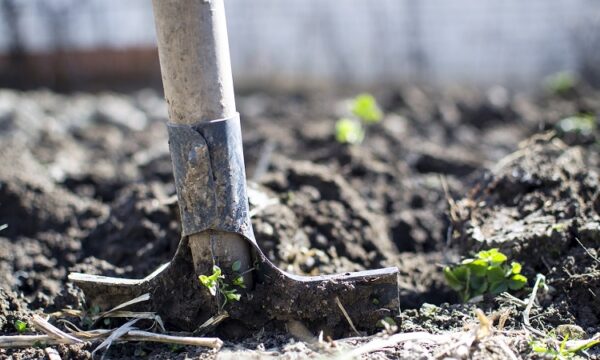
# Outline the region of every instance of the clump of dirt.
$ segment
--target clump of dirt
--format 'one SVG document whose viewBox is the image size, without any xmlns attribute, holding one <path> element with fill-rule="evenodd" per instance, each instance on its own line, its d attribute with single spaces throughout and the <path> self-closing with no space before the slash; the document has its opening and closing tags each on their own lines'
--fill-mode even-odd
<svg viewBox="0 0 600 360">
<path fill-rule="evenodd" d="M 551 133 L 532 138 L 517 151 L 500 162 L 476 184 L 469 196 L 457 203 L 454 213 L 456 217 L 454 223 L 455 239 L 464 253 L 481 248 L 499 247 L 503 251 L 521 262 L 529 274 L 541 273 L 546 275 L 548 285 L 553 288 L 552 297 L 547 303 L 561 304 L 562 310 L 568 310 L 578 324 L 594 331 L 598 330 L 598 315 L 600 308 L 595 295 L 600 292 L 599 284 L 600 264 L 596 252 L 600 245 L 600 177 L 596 168 L 590 165 L 588 152 L 596 149 L 583 147 L 569 147 Z"/>
<path fill-rule="evenodd" d="M 282 201 L 298 216 L 297 224 L 308 239 L 312 248 L 327 252 L 334 258 L 342 257 L 348 259 L 348 263 L 359 264 L 366 268 L 380 267 L 386 263 L 390 263 L 397 251 L 387 233 L 384 219 L 375 217 L 368 210 L 366 203 L 340 175 L 330 173 L 326 167 L 306 162 L 295 162 L 284 159 L 274 161 L 277 171 L 263 181 L 264 185 L 277 193 L 282 194 Z"/>
<path fill-rule="evenodd" d="M 177 204 L 174 198 L 169 198 L 162 184 L 157 182 L 145 184 L 133 184 L 120 190 L 116 198 L 110 205 L 111 210 L 109 216 L 98 224 L 85 238 L 83 242 L 83 251 L 118 267 L 126 267 L 128 276 L 135 277 L 144 277 L 162 264 L 170 260 L 176 249 L 179 242 L 180 230 Z M 128 246 L 123 246 L 125 241 Z"/>
</svg>

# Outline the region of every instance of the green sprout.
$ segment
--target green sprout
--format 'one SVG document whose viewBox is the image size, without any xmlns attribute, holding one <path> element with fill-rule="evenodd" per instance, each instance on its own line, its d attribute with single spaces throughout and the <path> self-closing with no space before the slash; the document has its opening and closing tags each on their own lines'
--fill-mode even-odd
<svg viewBox="0 0 600 360">
<path fill-rule="evenodd" d="M 21 333 L 19 334 L 26 332 L 28 328 L 27 324 L 25 321 L 19 320 L 18 319 L 14 322 L 14 326 L 18 333 Z"/>
<path fill-rule="evenodd" d="M 375 99 L 371 94 L 363 93 L 357 96 L 351 101 L 350 108 L 350 114 L 346 117 L 341 118 L 336 122 L 335 129 L 336 139 L 339 143 L 348 144 L 360 144 L 364 139 L 367 127 L 381 121 L 383 117 L 383 113 L 380 108 Z"/>
<path fill-rule="evenodd" d="M 359 144 L 363 141 L 365 134 L 362 124 L 358 121 L 351 119 L 346 118 L 342 118 L 336 122 L 336 140 L 340 143 Z"/>
<path fill-rule="evenodd" d="M 585 113 L 580 114 L 576 115 L 565 118 L 561 120 L 557 123 L 556 128 L 562 133 L 575 133 L 583 135 L 591 135 L 595 131 L 597 127 L 597 123 L 596 118 L 593 114 Z"/>
<path fill-rule="evenodd" d="M 208 275 L 200 275 L 199 280 L 202 285 L 207 288 L 212 296 L 217 296 L 219 293 L 223 298 L 223 302 L 220 306 L 220 310 L 222 310 L 228 302 L 238 301 L 241 299 L 241 295 L 235 287 L 245 288 L 243 274 L 240 274 L 241 265 L 241 261 L 236 261 L 232 264 L 231 268 L 234 273 L 232 283 L 231 285 L 225 281 L 225 276 L 219 266 L 214 265 L 212 274 Z"/>
<path fill-rule="evenodd" d="M 546 88 L 553 94 L 560 95 L 564 95 L 570 92 L 574 89 L 577 84 L 577 80 L 575 76 L 571 73 L 566 71 L 562 71 L 552 75 L 547 78 L 546 83 Z"/>
<path fill-rule="evenodd" d="M 377 123 L 381 121 L 383 114 L 378 105 L 374 97 L 371 94 L 363 93 L 357 96 L 353 101 L 351 107 L 352 114 L 361 119 L 364 123 L 369 124 Z"/>
<path fill-rule="evenodd" d="M 555 334 L 552 332 L 548 334 L 547 339 L 539 340 L 531 340 L 529 343 L 533 352 L 540 355 L 554 359 L 572 359 L 576 357 L 579 352 L 587 350 L 599 344 L 600 344 L 600 339 L 591 339 L 587 341 L 582 341 L 575 346 L 568 346 L 569 334 L 566 334 L 558 345 L 551 345 L 557 343 Z"/>
<path fill-rule="evenodd" d="M 464 259 L 460 264 L 445 267 L 443 271 L 446 281 L 451 288 L 460 294 L 464 303 L 475 297 L 487 293 L 495 295 L 511 290 L 518 290 L 524 287 L 527 282 L 527 278 L 521 274 L 522 265 L 512 261 L 510 265 L 506 264 L 507 257 L 497 249 L 495 248 L 488 250 L 478 252 L 474 258 Z"/>
</svg>

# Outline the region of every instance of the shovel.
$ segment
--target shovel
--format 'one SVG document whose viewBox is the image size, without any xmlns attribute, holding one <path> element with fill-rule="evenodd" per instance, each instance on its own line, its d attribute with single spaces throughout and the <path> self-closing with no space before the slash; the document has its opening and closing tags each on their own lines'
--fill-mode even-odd
<svg viewBox="0 0 600 360">
<path fill-rule="evenodd" d="M 168 134 L 175 181 L 181 215 L 182 237 L 173 259 L 143 279 L 127 279 L 72 273 L 68 277 L 84 291 L 88 303 L 108 309 L 147 293 L 151 298 L 140 309 L 157 312 L 168 327 L 189 331 L 200 331 L 215 327 L 223 318 L 249 329 L 258 329 L 269 323 L 299 323 L 311 331 L 321 331 L 336 337 L 348 334 L 350 330 L 373 331 L 381 319 L 399 315 L 398 269 L 394 267 L 334 275 L 306 277 L 286 273 L 272 264 L 257 245 L 249 216 L 239 115 L 236 111 L 223 0 L 153 0 L 153 4 L 163 85 L 169 112 Z M 217 268 L 222 272 L 220 280 L 211 286 L 202 286 L 198 277 L 214 275 Z M 232 293 L 232 281 L 243 285 Z"/>
</svg>

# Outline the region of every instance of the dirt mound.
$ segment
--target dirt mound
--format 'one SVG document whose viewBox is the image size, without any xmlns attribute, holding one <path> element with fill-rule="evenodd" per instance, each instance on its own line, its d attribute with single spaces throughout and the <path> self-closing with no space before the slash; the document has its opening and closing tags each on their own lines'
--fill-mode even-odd
<svg viewBox="0 0 600 360">
<path fill-rule="evenodd" d="M 127 267 L 128 276 L 137 278 L 146 276 L 162 264 L 170 261 L 180 240 L 180 227 L 178 221 L 179 210 L 175 199 L 169 198 L 162 184 L 155 182 L 147 184 L 133 184 L 122 189 L 110 205 L 110 214 L 105 220 L 99 221 L 97 225 L 83 240 L 83 252 L 99 259 L 105 260 L 118 267 Z"/>
<path fill-rule="evenodd" d="M 467 198 L 459 202 L 454 210 L 455 217 L 454 226 L 458 232 L 455 241 L 459 243 L 464 254 L 482 248 L 498 247 L 520 261 L 531 275 L 537 272 L 546 274 L 547 283 L 554 288 L 554 303 L 566 302 L 566 306 L 581 325 L 597 327 L 600 308 L 596 296 L 600 291 L 600 263 L 597 251 L 600 246 L 600 175 L 586 162 L 588 149 L 581 147 L 569 147 L 551 134 L 533 138 L 520 149 L 503 160 L 477 184 Z"/>
</svg>

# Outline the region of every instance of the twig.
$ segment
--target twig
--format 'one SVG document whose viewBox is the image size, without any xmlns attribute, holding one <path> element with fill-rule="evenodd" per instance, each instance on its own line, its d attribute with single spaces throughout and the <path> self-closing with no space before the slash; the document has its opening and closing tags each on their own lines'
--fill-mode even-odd
<svg viewBox="0 0 600 360">
<path fill-rule="evenodd" d="M 110 335 L 99 345 L 92 351 L 92 359 L 96 352 L 104 348 L 108 351 L 113 342 L 114 342 L 121 337 L 130 331 L 134 330 L 133 325 L 140 319 L 132 319 L 110 333 Z M 101 358 L 104 358 L 105 352 Z"/>
<path fill-rule="evenodd" d="M 520 299 L 512 295 L 507 292 L 504 292 L 499 295 L 499 300 L 501 300 L 509 304 L 513 304 L 522 307 L 526 307 L 528 304 L 528 302 Z"/>
<path fill-rule="evenodd" d="M 515 354 L 506 343 L 504 340 L 504 337 L 494 337 L 493 339 L 495 344 L 506 354 L 509 359 L 514 360 L 518 360 L 517 356 Z"/>
<path fill-rule="evenodd" d="M 60 355 L 56 349 L 50 347 L 46 347 L 44 350 L 44 351 L 48 357 L 49 360 L 62 360 L 61 356 Z"/>
<path fill-rule="evenodd" d="M 599 263 L 600 263 L 600 259 L 599 259 L 590 252 L 588 248 L 585 247 L 577 237 L 575 237 L 575 239 L 577 242 L 585 251 L 593 260 Z"/>
<path fill-rule="evenodd" d="M 541 337 L 545 337 L 545 334 L 538 330 L 532 327 L 530 323 L 530 312 L 533 306 L 535 300 L 537 296 L 537 293 L 540 283 L 546 279 L 542 274 L 537 274 L 535 283 L 530 296 L 528 300 L 527 306 L 523 312 L 523 319 L 524 327 L 528 330 L 532 332 Z"/>
<path fill-rule="evenodd" d="M 361 336 L 360 332 L 357 330 L 350 317 L 340 300 L 336 295 L 335 300 L 336 302 L 341 311 L 352 329 L 356 334 L 356 335 Z"/>
<path fill-rule="evenodd" d="M 98 319 L 105 317 L 107 317 L 112 313 L 134 304 L 147 301 L 150 300 L 150 293 L 146 293 L 144 294 L 139 296 L 133 299 L 116 306 L 112 309 L 108 311 L 101 313 L 98 317 Z"/>
<path fill-rule="evenodd" d="M 141 341 L 165 343 L 194 346 L 198 346 L 207 347 L 215 349 L 220 349 L 224 343 L 218 338 L 193 337 L 177 336 L 153 333 L 139 330 L 131 330 L 123 338 L 129 341 Z"/>
<path fill-rule="evenodd" d="M 66 343 L 82 343 L 83 341 L 66 333 L 52 325 L 47 321 L 40 316 L 36 314 L 32 318 L 33 325 L 39 330 L 54 338 L 59 339 L 70 340 Z"/>
<path fill-rule="evenodd" d="M 194 331 L 194 333 L 203 333 L 208 331 L 212 328 L 214 327 L 221 322 L 229 317 L 229 315 L 227 311 L 222 311 L 224 312 L 219 313 L 212 317 L 207 320 Z"/>
<path fill-rule="evenodd" d="M 425 332 L 414 332 L 412 333 L 402 333 L 393 335 L 385 339 L 376 339 L 351 351 L 347 353 L 340 354 L 340 358 L 346 359 L 357 358 L 361 355 L 384 349 L 386 348 L 395 346 L 403 342 L 412 341 L 418 342 L 439 343 L 446 342 L 452 339 L 447 335 L 438 335 Z"/>
<path fill-rule="evenodd" d="M 193 337 L 186 337 L 152 333 L 138 330 L 131 330 L 117 340 L 119 341 L 141 341 L 150 342 L 173 343 L 184 345 L 208 347 L 215 349 L 222 347 L 223 343 L 219 338 Z M 0 348 L 20 348 L 33 347 L 41 344 L 48 345 L 73 344 L 71 340 L 64 338 L 59 339 L 48 335 L 17 335 L 13 336 L 0 336 Z M 71 335 L 90 341 L 102 339 L 110 335 L 114 330 L 99 329 L 88 331 L 71 333 Z"/>
<path fill-rule="evenodd" d="M 0 336 L 0 348 L 18 348 L 33 347 L 41 344 L 48 345 L 71 344 L 75 343 L 73 341 L 65 338 L 61 339 L 56 338 L 48 335 L 18 335 L 14 336 Z"/>
</svg>

